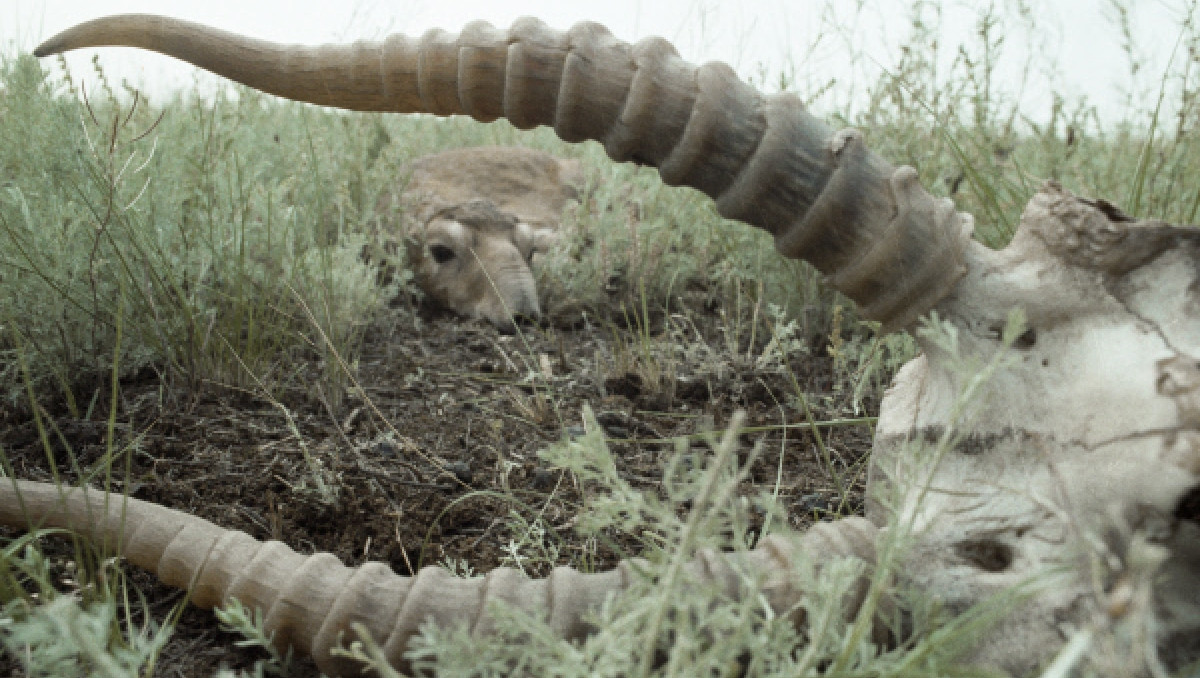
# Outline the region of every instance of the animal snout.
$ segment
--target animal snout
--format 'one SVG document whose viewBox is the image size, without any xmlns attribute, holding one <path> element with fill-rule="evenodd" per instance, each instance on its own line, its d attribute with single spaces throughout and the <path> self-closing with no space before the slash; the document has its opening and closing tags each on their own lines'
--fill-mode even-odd
<svg viewBox="0 0 1200 678">
<path fill-rule="evenodd" d="M 527 326 L 537 321 L 541 316 L 539 301 L 536 286 L 531 270 L 514 248 L 503 264 L 485 271 L 488 283 L 486 296 L 481 303 L 481 314 L 503 331 L 515 331 L 518 326 Z"/>
<path fill-rule="evenodd" d="M 517 313 L 512 316 L 508 322 L 498 325 L 498 329 L 501 334 L 509 335 L 516 334 L 519 329 L 524 328 L 529 328 L 543 325 L 543 318 L 538 310 L 535 308 L 528 312 Z"/>
<path fill-rule="evenodd" d="M 543 319 L 535 291 L 524 290 L 510 296 L 504 305 L 506 312 L 499 322 L 495 323 L 502 333 L 509 334 L 515 333 L 518 328 L 527 328 L 539 325 Z"/>
</svg>

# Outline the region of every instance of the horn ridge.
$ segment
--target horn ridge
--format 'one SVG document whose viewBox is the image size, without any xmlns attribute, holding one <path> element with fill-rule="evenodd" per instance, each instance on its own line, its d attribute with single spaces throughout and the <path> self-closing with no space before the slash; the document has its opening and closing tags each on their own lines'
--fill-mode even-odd
<svg viewBox="0 0 1200 678">
<path fill-rule="evenodd" d="M 540 125 L 553 125 L 558 101 L 560 79 L 568 53 L 566 35 L 553 30 L 537 19 L 526 17 L 517 20 L 506 34 L 506 73 L 509 79 L 505 82 L 503 107 L 507 120 L 520 129 L 531 129 Z"/>
<path fill-rule="evenodd" d="M 807 214 L 817 196 L 821 194 L 833 172 L 825 142 L 833 133 L 827 126 L 805 114 L 805 108 L 797 96 L 787 93 L 766 98 L 765 131 L 756 151 L 732 185 L 716 200 L 719 213 L 724 217 L 762 225 L 770 233 L 779 237 L 800 215 Z"/>
<path fill-rule="evenodd" d="M 625 105 L 635 71 L 630 44 L 615 39 L 605 27 L 593 22 L 580 22 L 566 32 L 568 53 L 564 65 L 555 108 L 554 127 L 556 134 L 565 141 L 578 142 L 591 139 L 604 140 L 615 125 Z"/>
<path fill-rule="evenodd" d="M 640 164 L 658 167 L 678 143 L 695 102 L 694 67 L 681 59 L 671 44 L 662 38 L 650 37 L 635 43 L 630 52 L 634 70 L 628 96 L 620 115 L 603 140 L 606 151 L 611 158 L 617 161 L 631 160 Z"/>
<path fill-rule="evenodd" d="M 329 606 L 329 611 L 312 636 L 313 659 L 322 673 L 332 676 L 361 675 L 362 665 L 348 658 L 333 656 L 330 650 L 345 645 L 358 636 L 353 630 L 354 624 L 362 624 L 373 639 L 379 641 L 386 639 L 394 626 L 395 613 L 402 608 L 403 602 L 408 596 L 410 579 L 398 576 L 387 564 L 371 561 L 354 569 L 344 586 Z M 399 654 L 388 654 L 393 658 Z"/>
<path fill-rule="evenodd" d="M 458 77 L 460 84 L 458 95 L 466 114 L 481 122 L 491 122 L 504 116 L 504 89 L 507 78 L 506 72 L 508 47 L 505 34 L 484 21 L 474 21 L 465 26 L 459 38 Z"/>
<path fill-rule="evenodd" d="M 418 73 L 418 51 L 416 42 L 401 34 L 392 34 L 385 39 L 381 48 L 378 61 L 378 81 L 381 92 L 381 110 L 406 111 L 423 111 L 425 104 L 421 97 Z"/>
<path fill-rule="evenodd" d="M 417 80 L 423 111 L 439 116 L 447 116 L 467 113 L 460 96 L 459 43 L 458 36 L 452 35 L 441 29 L 431 29 L 424 34 L 418 43 L 417 54 Z"/>
<path fill-rule="evenodd" d="M 659 168 L 665 183 L 693 187 L 718 200 L 742 171 L 758 146 L 766 127 L 762 95 L 739 79 L 730 66 L 713 61 L 694 70 L 697 95 L 690 115 L 679 142 Z"/>
</svg>

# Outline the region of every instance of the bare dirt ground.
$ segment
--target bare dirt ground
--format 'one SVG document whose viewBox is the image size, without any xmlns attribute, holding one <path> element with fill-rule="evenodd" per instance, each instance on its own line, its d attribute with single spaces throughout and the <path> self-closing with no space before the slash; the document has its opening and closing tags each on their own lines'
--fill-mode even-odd
<svg viewBox="0 0 1200 678">
<path fill-rule="evenodd" d="M 450 559 L 465 561 L 478 573 L 501 565 L 511 539 L 509 512 L 537 512 L 561 540 L 560 560 L 568 562 L 584 548 L 570 526 L 587 489 L 538 460 L 537 451 L 582 429 L 581 408 L 589 403 L 604 429 L 625 480 L 654 493 L 675 437 L 724 426 L 736 410 L 746 410 L 748 426 L 780 425 L 784 396 L 794 388 L 785 374 L 763 376 L 750 369 L 708 373 L 686 363 L 677 364 L 673 383 L 648 386 L 638 373 L 606 371 L 598 358 L 618 342 L 637 342 L 632 332 L 617 325 L 563 321 L 527 331 L 523 337 L 503 336 L 483 323 L 440 315 L 427 318 L 415 333 L 410 309 L 400 307 L 368 331 L 358 366 L 359 381 L 383 420 L 353 391 L 337 403 L 319 392 L 276 393 L 288 412 L 251 392 L 213 385 L 167 395 L 152 373 L 122 384 L 116 437 L 120 446 L 136 438 L 129 491 L 133 497 L 180 509 L 263 539 L 280 539 L 301 552 L 331 551 L 349 565 L 380 559 L 402 574 Z M 826 515 L 839 499 L 808 432 L 776 429 L 742 434 L 745 450 L 761 438 L 772 452 L 756 462 L 744 486 L 748 496 L 775 485 L 780 451 L 784 454 L 781 497 L 796 528 Z M 263 655 L 261 651 L 232 649 L 238 637 L 221 631 L 211 612 L 191 608 L 182 616 L 172 641 L 158 661 L 156 676 L 210 676 L 220 666 L 242 669 Z M 106 406 L 91 422 L 70 418 L 62 406 L 42 403 L 62 438 L 52 442 L 58 468 L 70 468 L 67 444 L 81 465 L 93 464 L 106 452 Z M 20 478 L 49 479 L 47 454 L 28 412 L 0 415 L 0 441 Z M 855 483 L 845 513 L 861 511 L 861 462 L 870 449 L 870 427 L 861 425 L 822 430 L 839 472 Z M 812 346 L 808 356 L 791 359 L 790 368 L 813 404 L 817 421 L 845 414 L 820 410 L 820 396 L 833 388 L 824 346 Z M 149 574 L 130 573 L 147 594 L 154 617 L 164 619 L 183 594 L 155 584 Z M 717 333 L 718 312 L 699 304 L 688 311 L 700 334 Z M 336 501 L 322 499 L 300 441 L 336 492 Z M 290 369 L 318 373 L 316 355 L 296 358 Z M 598 554 L 605 567 L 623 555 L 604 545 Z M 0 674 L 22 675 L 19 666 L 7 657 Z M 294 675 L 317 675 L 310 663 L 297 663 Z M 806 421 L 803 413 L 787 409 L 788 424 Z M 542 387 L 531 387 L 530 367 L 542 373 Z M 70 558 L 70 545 L 50 550 Z"/>
</svg>

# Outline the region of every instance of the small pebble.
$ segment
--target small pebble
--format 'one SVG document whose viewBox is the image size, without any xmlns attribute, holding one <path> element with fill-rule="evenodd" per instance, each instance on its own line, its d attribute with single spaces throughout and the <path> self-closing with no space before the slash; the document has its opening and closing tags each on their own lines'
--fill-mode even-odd
<svg viewBox="0 0 1200 678">
<path fill-rule="evenodd" d="M 825 496 L 819 493 L 814 493 L 801 496 L 797 503 L 797 508 L 799 512 L 808 513 L 820 511 L 828 511 L 829 507 L 828 500 Z"/>
<path fill-rule="evenodd" d="M 553 487 L 556 481 L 556 474 L 551 470 L 544 468 L 539 468 L 534 471 L 532 482 L 534 488 L 540 490 L 548 490 Z"/>
<path fill-rule="evenodd" d="M 606 437 L 612 439 L 627 439 L 631 438 L 629 430 L 622 426 L 604 426 Z"/>
<path fill-rule="evenodd" d="M 460 482 L 464 484 L 470 484 L 473 478 L 473 474 L 469 465 L 463 462 L 455 462 L 448 465 L 447 468 L 455 477 Z"/>
</svg>

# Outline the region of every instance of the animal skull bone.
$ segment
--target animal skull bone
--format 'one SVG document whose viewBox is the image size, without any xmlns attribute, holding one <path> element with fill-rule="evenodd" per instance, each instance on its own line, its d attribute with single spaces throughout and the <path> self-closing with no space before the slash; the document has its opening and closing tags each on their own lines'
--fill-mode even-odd
<svg viewBox="0 0 1200 678">
<path fill-rule="evenodd" d="M 1014 343 L 1008 363 L 981 383 L 929 335 L 918 336 L 925 354 L 904 366 L 883 401 L 872 458 L 870 518 L 878 524 L 906 525 L 913 533 L 914 547 L 902 570 L 913 583 L 959 611 L 1028 581 L 1041 587 L 979 643 L 975 659 L 1024 676 L 1051 659 L 1066 639 L 1090 626 L 1116 624 L 1108 612 L 1138 577 L 1138 559 L 1148 557 L 1144 542 L 1158 547 L 1164 560 L 1155 574 L 1151 606 L 1157 626 L 1153 647 L 1123 647 L 1128 663 L 1115 662 L 1116 653 L 1097 658 L 1096 668 L 1107 675 L 1134 675 L 1154 665 L 1154 650 L 1167 665 L 1177 667 L 1200 656 L 1200 322 L 1200 230 L 1132 220 L 1107 203 L 1081 200 L 1050 184 L 1029 203 L 1016 236 L 1007 248 L 996 252 L 974 244 L 968 250 L 968 274 L 936 308 L 954 327 L 958 354 L 984 364 L 1002 351 L 1000 335 L 1010 308 L 1023 309 L 1028 329 Z M 888 486 L 908 488 L 890 508 L 877 498 L 895 495 Z M 942 442 L 932 473 L 928 450 Z M 978 391 L 964 405 L 960 396 L 974 387 Z"/>
<path fill-rule="evenodd" d="M 657 166 L 666 183 L 691 185 L 713 197 L 721 214 L 768 229 L 782 254 L 810 260 L 871 316 L 891 327 L 909 327 L 932 308 L 949 328 L 919 336 L 926 353 L 902 368 L 882 405 L 872 465 L 868 517 L 818 526 L 792 547 L 772 539 L 748 555 L 705 554 L 694 568 L 728 583 L 731 563 L 765 572 L 772 605 L 788 611 L 802 594 L 769 575 L 785 571 L 796 550 L 873 559 L 878 535 L 903 531 L 912 543 L 897 570 L 903 581 L 960 610 L 1029 580 L 1041 587 L 976 646 L 975 661 L 1021 674 L 1047 662 L 1080 631 L 1112 635 L 1130 600 L 1150 613 L 1149 639 L 1117 665 L 1097 658 L 1095 669 L 1117 677 L 1200 661 L 1200 277 L 1200 238 L 1195 230 L 1131 220 L 1105 203 L 1081 200 L 1049 185 L 1030 202 L 1016 238 L 1005 250 L 991 251 L 968 239 L 971 221 L 922 191 L 911 168 L 895 169 L 866 150 L 856 132 L 833 133 L 787 94 L 764 98 L 720 65 L 690 66 L 659 38 L 626 45 L 592 23 L 558 34 L 529 19 L 505 32 L 474 22 L 459 37 L 433 30 L 418 41 L 394 35 L 382 43 L 312 48 L 283 47 L 161 17 L 129 16 L 91 21 L 44 42 L 37 55 L 97 45 L 128 45 L 161 51 L 281 96 L 351 109 L 466 114 L 485 121 L 504 116 L 520 127 L 551 124 L 565 140 L 600 139 L 612 157 Z M 131 559 L 179 586 L 194 582 L 196 602 L 212 605 L 232 594 L 263 608 L 280 641 L 313 652 L 324 671 L 351 670 L 328 655 L 330 642 L 354 620 L 364 620 L 398 663 L 409 630 L 424 619 L 446 624 L 471 617 L 486 632 L 485 600 L 497 598 L 544 611 L 554 627 L 568 636 L 584 631 L 577 619 L 611 589 L 625 586 L 628 568 L 589 577 L 563 569 L 539 583 L 502 569 L 469 583 L 426 571 L 409 580 L 371 564 L 352 572 L 322 554 L 307 558 L 165 509 L 136 503 L 140 522 L 125 542 Z M 16 483 L 0 494 L 0 520 L 25 525 L 30 517 L 99 534 L 120 534 L 115 512 L 91 518 L 78 490 L 65 502 L 51 488 Z M 999 340 L 1011 309 L 1022 308 L 1029 328 L 1009 350 Z M 987 381 L 959 368 L 965 362 L 991 366 L 1010 355 Z M 27 493 L 29 516 L 18 509 L 17 490 Z"/>
</svg>

